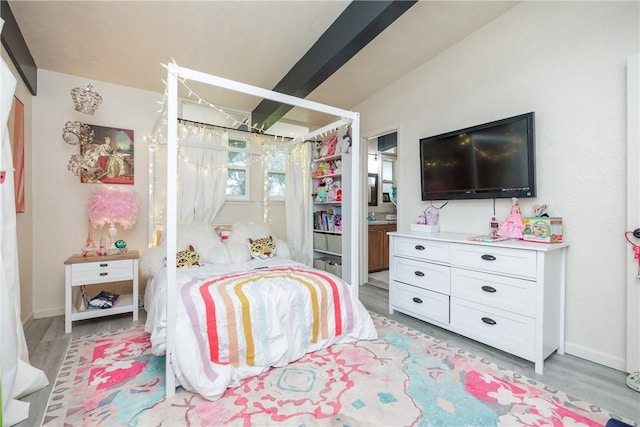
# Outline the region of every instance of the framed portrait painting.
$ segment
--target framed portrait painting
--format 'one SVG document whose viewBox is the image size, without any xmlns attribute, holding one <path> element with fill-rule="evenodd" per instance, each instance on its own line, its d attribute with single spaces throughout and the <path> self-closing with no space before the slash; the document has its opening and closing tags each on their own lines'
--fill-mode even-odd
<svg viewBox="0 0 640 427">
<path fill-rule="evenodd" d="M 92 125 L 88 125 L 93 133 L 93 143 L 81 145 L 81 154 L 86 160 L 88 167 L 86 171 L 81 174 L 81 183 L 88 183 L 123 184 L 134 185 L 134 134 L 133 130 Z"/>
</svg>

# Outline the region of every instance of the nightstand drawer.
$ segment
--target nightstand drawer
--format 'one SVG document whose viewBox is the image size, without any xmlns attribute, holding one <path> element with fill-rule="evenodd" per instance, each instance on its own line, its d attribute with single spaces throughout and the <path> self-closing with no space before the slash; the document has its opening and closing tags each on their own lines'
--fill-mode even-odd
<svg viewBox="0 0 640 427">
<path fill-rule="evenodd" d="M 445 324 L 449 324 L 449 296 L 396 282 L 393 282 L 392 286 L 394 294 L 394 307 L 401 311 L 406 313 L 428 321 L 436 321 Z"/>
<path fill-rule="evenodd" d="M 450 267 L 416 260 L 399 257 L 393 257 L 392 262 L 393 262 L 392 275 L 391 279 L 397 281 L 416 286 L 417 287 L 449 295 L 450 291 Z"/>
<path fill-rule="evenodd" d="M 535 357 L 535 319 L 501 310 L 480 304 L 451 297 L 451 328 L 456 332 L 489 345 L 530 360 Z"/>
<path fill-rule="evenodd" d="M 419 239 L 406 237 L 397 237 L 393 239 L 393 248 L 392 253 L 397 256 L 403 256 L 420 259 L 433 261 L 443 263 L 448 263 L 450 258 L 449 252 L 450 244 L 445 242 L 427 241 L 423 239 Z"/>
<path fill-rule="evenodd" d="M 461 266 L 465 268 L 486 271 L 506 275 L 512 275 L 535 279 L 536 277 L 536 251 L 511 249 L 507 248 L 481 246 L 466 244 L 453 244 L 451 250 L 451 262 L 452 266 Z"/>
<path fill-rule="evenodd" d="M 117 260 L 113 261 L 104 261 L 85 263 L 74 264 L 71 266 L 73 279 L 73 284 L 80 284 L 93 283 L 108 282 L 126 280 L 132 280 L 134 273 L 132 260 Z"/>
<path fill-rule="evenodd" d="M 531 317 L 535 317 L 536 301 L 536 282 L 510 277 L 456 268 L 451 268 L 451 295 L 460 298 Z"/>
</svg>

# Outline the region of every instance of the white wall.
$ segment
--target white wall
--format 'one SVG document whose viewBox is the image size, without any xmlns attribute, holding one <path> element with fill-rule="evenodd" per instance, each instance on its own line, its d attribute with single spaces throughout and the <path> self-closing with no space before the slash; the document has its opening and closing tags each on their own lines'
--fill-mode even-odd
<svg viewBox="0 0 640 427">
<path fill-rule="evenodd" d="M 524 214 L 529 213 L 534 203 L 549 203 L 551 215 L 563 216 L 565 238 L 571 245 L 568 251 L 566 313 L 566 352 L 619 369 L 624 369 L 625 349 L 625 258 L 631 255 L 624 238 L 626 202 L 626 58 L 639 49 L 639 2 L 528 2 L 517 6 L 477 32 L 373 96 L 354 109 L 361 113 L 363 134 L 386 125 L 400 123 L 398 154 L 398 230 L 407 230 L 429 203 L 420 201 L 419 138 L 532 111 L 536 111 L 538 198 L 519 200 Z M 492 200 L 451 201 L 441 212 L 440 223 L 443 230 L 479 234 L 488 232 L 493 209 Z M 503 219 L 509 214 L 510 200 L 497 200 L 496 217 Z"/>
<path fill-rule="evenodd" d="M 152 129 L 163 94 L 139 90 L 40 69 L 38 73 L 38 94 L 33 100 L 33 180 L 32 187 L 34 236 L 33 249 L 34 317 L 39 318 L 64 313 L 64 261 L 73 254 L 78 253 L 84 245 L 87 235 L 87 201 L 90 194 L 99 184 L 81 184 L 79 178 L 67 170 L 67 164 L 71 154 L 79 154 L 80 146 L 72 146 L 62 140 L 62 130 L 67 121 L 76 120 L 95 125 L 130 129 L 134 130 L 134 158 L 135 182 L 133 186 L 139 197 L 138 221 L 131 230 L 118 229 L 118 237 L 126 240 L 129 248 L 143 250 L 147 247 L 148 151 L 143 139 Z M 70 90 L 77 86 L 83 87 L 88 83 L 92 83 L 95 89 L 103 98 L 103 102 L 93 117 L 74 111 Z M 106 229 L 94 229 L 93 235 L 96 243 L 102 235 L 107 236 Z"/>
</svg>

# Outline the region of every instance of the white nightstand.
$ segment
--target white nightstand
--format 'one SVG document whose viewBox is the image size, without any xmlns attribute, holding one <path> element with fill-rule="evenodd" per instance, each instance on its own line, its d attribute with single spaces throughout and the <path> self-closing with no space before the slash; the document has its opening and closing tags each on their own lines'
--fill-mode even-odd
<svg viewBox="0 0 640 427">
<path fill-rule="evenodd" d="M 70 333 L 72 329 L 72 321 L 94 318 L 130 312 L 133 313 L 133 321 L 138 321 L 138 251 L 128 251 L 128 253 L 119 255 L 84 257 L 77 255 L 73 255 L 64 262 L 65 266 L 65 333 Z M 73 287 L 123 281 L 133 281 L 133 289 L 132 294 L 120 295 L 115 305 L 108 309 L 88 309 L 78 313 L 73 300 Z"/>
</svg>

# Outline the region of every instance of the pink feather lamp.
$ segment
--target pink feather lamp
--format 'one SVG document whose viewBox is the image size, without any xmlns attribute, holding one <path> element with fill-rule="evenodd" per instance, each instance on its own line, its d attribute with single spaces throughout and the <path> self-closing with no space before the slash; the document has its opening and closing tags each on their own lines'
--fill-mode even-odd
<svg viewBox="0 0 640 427">
<path fill-rule="evenodd" d="M 101 227 L 109 223 L 110 246 L 107 253 L 110 255 L 118 253 L 118 249 L 115 244 L 117 234 L 116 223 L 125 229 L 129 229 L 135 224 L 137 216 L 137 197 L 135 191 L 128 189 L 117 189 L 110 187 L 100 187 L 92 192 L 88 201 L 89 222 L 95 227 Z"/>
</svg>

